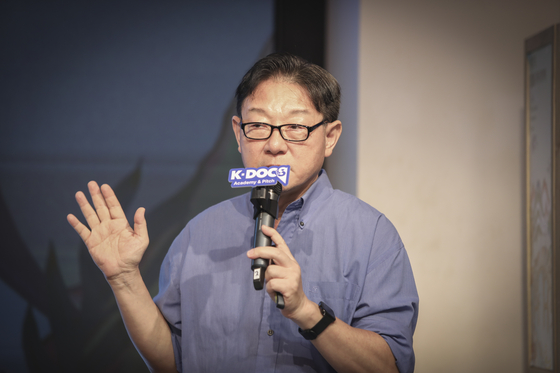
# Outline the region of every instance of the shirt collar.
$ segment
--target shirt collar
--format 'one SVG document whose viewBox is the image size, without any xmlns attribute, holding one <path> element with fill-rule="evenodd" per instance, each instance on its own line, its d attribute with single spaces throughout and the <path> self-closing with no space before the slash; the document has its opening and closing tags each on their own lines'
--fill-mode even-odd
<svg viewBox="0 0 560 373">
<path fill-rule="evenodd" d="M 303 209 L 302 214 L 310 208 L 311 201 L 324 199 L 332 193 L 333 189 L 329 179 L 325 170 L 322 168 L 317 179 L 304 194 L 301 198 L 291 203 L 285 210 L 290 210 Z"/>
</svg>

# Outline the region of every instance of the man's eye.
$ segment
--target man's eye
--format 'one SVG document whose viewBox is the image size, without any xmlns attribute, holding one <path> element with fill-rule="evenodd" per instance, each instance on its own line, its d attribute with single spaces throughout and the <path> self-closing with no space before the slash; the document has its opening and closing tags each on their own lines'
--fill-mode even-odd
<svg viewBox="0 0 560 373">
<path fill-rule="evenodd" d="M 285 128 L 290 131 L 296 131 L 304 129 L 304 127 L 300 125 L 296 124 L 292 124 L 285 127 Z"/>
</svg>

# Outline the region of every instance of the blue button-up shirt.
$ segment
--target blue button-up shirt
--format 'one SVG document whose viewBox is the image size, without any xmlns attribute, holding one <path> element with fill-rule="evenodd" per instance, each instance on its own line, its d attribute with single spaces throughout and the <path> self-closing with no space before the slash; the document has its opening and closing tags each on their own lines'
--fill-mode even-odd
<svg viewBox="0 0 560 373">
<path fill-rule="evenodd" d="M 245 253 L 251 248 L 254 229 L 253 208 L 249 193 L 213 206 L 192 219 L 173 243 L 162 265 L 160 276 L 160 292 L 154 299 L 170 325 L 178 370 L 188 372 L 335 372 L 313 345 L 298 333 L 296 324 L 283 316 L 265 291 L 254 291 L 250 262 Z M 418 298 L 413 275 L 406 251 L 393 225 L 378 211 L 355 197 L 332 188 L 325 171 L 302 197 L 287 207 L 277 228 L 301 267 L 303 289 L 308 298 L 316 303 L 325 302 L 338 318 L 354 327 L 373 331 L 381 335 L 389 344 L 401 373 L 412 372 L 414 368 L 412 337 L 416 325 Z"/>
</svg>

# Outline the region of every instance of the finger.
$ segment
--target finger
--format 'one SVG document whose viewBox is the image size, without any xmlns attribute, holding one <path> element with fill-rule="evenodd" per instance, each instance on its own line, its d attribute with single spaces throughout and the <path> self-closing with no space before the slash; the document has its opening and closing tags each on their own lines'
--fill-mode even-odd
<svg viewBox="0 0 560 373">
<path fill-rule="evenodd" d="M 91 231 L 83 224 L 72 214 L 67 215 L 67 220 L 69 223 L 82 239 L 85 242 L 91 233 Z"/>
<path fill-rule="evenodd" d="M 267 282 L 273 279 L 284 279 L 288 278 L 290 271 L 285 268 L 287 267 L 283 267 L 279 265 L 269 265 L 266 270 L 265 275 L 265 279 Z"/>
<path fill-rule="evenodd" d="M 260 258 L 273 260 L 274 264 L 283 266 L 287 266 L 292 262 L 292 258 L 287 255 L 284 251 L 275 246 L 265 246 L 251 249 L 247 252 L 247 256 L 251 259 L 255 259 Z"/>
<path fill-rule="evenodd" d="M 265 289 L 267 293 L 271 299 L 275 300 L 276 293 L 278 292 L 272 284 L 267 279 Z"/>
<path fill-rule="evenodd" d="M 269 277 L 268 272 L 276 266 L 269 266 L 266 271 L 267 275 L 266 282 L 266 290 L 270 297 L 275 300 L 278 293 L 282 294 L 284 306 L 284 309 L 292 309 L 291 313 L 295 307 L 300 302 L 297 300 L 302 300 L 305 295 L 302 290 L 301 285 L 301 280 L 298 276 L 294 277 L 287 272 L 283 273 L 284 277 L 280 276 L 274 277 L 273 276 Z"/>
<path fill-rule="evenodd" d="M 290 302 L 290 298 L 292 298 L 294 293 L 290 291 L 289 281 L 283 279 L 276 278 L 266 282 L 266 291 L 272 299 L 276 301 L 277 294 L 282 294 L 284 301 L 284 305 L 286 301 Z"/>
<path fill-rule="evenodd" d="M 301 279 L 301 270 L 298 263 L 294 261 L 291 261 L 289 266 L 273 265 L 269 265 L 266 270 L 265 275 L 265 280 L 268 281 L 275 279 L 283 279 L 285 280 L 294 279 L 298 284 Z"/>
<path fill-rule="evenodd" d="M 110 219 L 110 214 L 104 197 L 98 185 L 95 181 L 90 181 L 88 184 L 88 188 L 97 214 L 100 221 L 102 221 Z"/>
<path fill-rule="evenodd" d="M 277 256 L 282 254 L 280 250 L 277 248 L 273 246 L 261 246 L 263 247 L 258 247 L 251 249 L 247 252 L 247 256 L 251 259 L 261 258 L 266 259 L 273 259 L 277 258 Z"/>
<path fill-rule="evenodd" d="M 119 201 L 114 192 L 110 186 L 106 184 L 103 184 L 100 189 L 102 193 L 107 207 L 111 217 L 115 219 L 126 219 L 126 216 L 123 210 Z"/>
<path fill-rule="evenodd" d="M 267 292 L 273 299 L 277 292 L 281 293 L 285 293 L 287 289 L 288 288 L 284 285 L 288 282 L 284 280 L 286 279 L 280 278 L 272 278 L 266 280 L 266 290 Z M 268 268 L 267 271 L 268 273 Z"/>
<path fill-rule="evenodd" d="M 138 208 L 134 216 L 134 230 L 136 234 L 143 238 L 148 239 L 147 222 L 146 224 L 145 215 L 145 209 L 143 208 Z"/>
<path fill-rule="evenodd" d="M 83 192 L 80 191 L 76 193 L 75 198 L 81 210 L 84 217 L 90 228 L 92 228 L 100 224 L 99 218 L 96 212 L 90 204 L 87 199 Z"/>
<path fill-rule="evenodd" d="M 294 259 L 294 258 L 291 252 L 285 242 L 283 238 L 274 228 L 263 225 L 262 228 L 263 233 L 271 238 L 271 240 L 275 243 L 276 247 L 286 254 L 289 258 Z"/>
</svg>

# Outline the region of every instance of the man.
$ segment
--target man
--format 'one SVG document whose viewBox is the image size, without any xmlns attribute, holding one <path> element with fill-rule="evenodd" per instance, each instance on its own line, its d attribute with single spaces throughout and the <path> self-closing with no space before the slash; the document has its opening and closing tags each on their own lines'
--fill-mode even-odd
<svg viewBox="0 0 560 373">
<path fill-rule="evenodd" d="M 253 208 L 247 194 L 223 202 L 204 211 L 190 222 L 172 244 L 161 268 L 159 294 L 152 301 L 139 273 L 138 264 L 149 243 L 143 207 L 134 216 L 134 230 L 129 226 L 117 199 L 109 186 L 90 182 L 89 189 L 95 209 L 91 207 L 83 193 L 77 192 L 76 198 L 89 225 L 89 230 L 71 214 L 67 220 L 80 235 L 112 288 L 131 339 L 150 368 L 155 371 L 232 372 L 287 372 L 328 371 L 412 372 L 414 368 L 412 337 L 416 325 L 418 297 L 406 251 L 395 229 L 383 215 L 357 198 L 333 189 L 325 172 L 321 170 L 324 158 L 331 155 L 341 133 L 341 123 L 338 119 L 340 89 L 334 77 L 319 67 L 289 54 L 273 54 L 257 62 L 245 76 L 237 89 L 237 116 L 232 117 L 232 125 L 245 167 L 290 165 L 289 185 L 282 191 L 275 228 L 263 227 L 263 233 L 271 238 L 275 245 L 249 250 L 254 231 Z M 252 290 L 250 259 L 269 258 L 273 264 L 266 271 L 266 292 Z M 285 308 L 275 308 L 274 298 L 277 293 L 284 295 Z"/>
</svg>

